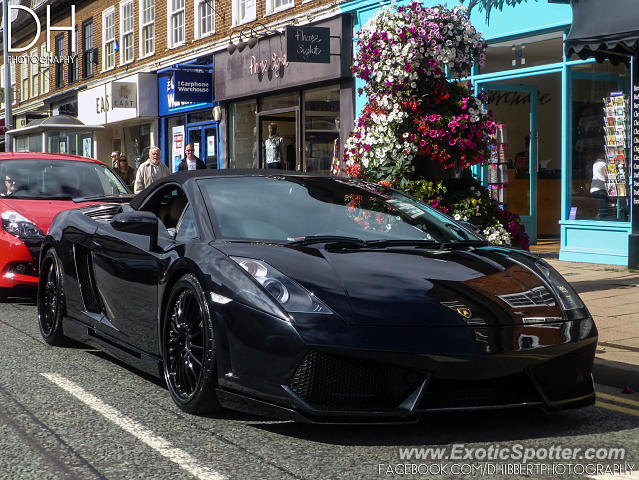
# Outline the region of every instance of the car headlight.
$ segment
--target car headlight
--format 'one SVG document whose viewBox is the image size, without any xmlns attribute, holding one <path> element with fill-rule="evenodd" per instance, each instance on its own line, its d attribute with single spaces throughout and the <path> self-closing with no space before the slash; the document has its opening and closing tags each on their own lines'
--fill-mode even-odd
<svg viewBox="0 0 639 480">
<path fill-rule="evenodd" d="M 291 279 L 286 276 L 270 265 L 262 261 L 248 258 L 238 257 L 230 257 L 236 262 L 256 280 L 270 296 L 274 299 L 289 313 L 303 313 L 332 314 L 332 311 L 311 293 Z"/>
<path fill-rule="evenodd" d="M 557 271 L 544 260 L 543 259 L 536 262 L 535 264 L 537 268 L 542 274 L 544 278 L 552 288 L 563 310 L 567 312 L 572 312 L 586 309 L 584 304 L 574 289 Z"/>
<path fill-rule="evenodd" d="M 27 240 L 44 239 L 45 235 L 39 227 L 19 213 L 14 211 L 6 211 L 1 214 L 1 223 L 2 229 L 8 233 L 17 237 L 23 240 Z"/>
</svg>

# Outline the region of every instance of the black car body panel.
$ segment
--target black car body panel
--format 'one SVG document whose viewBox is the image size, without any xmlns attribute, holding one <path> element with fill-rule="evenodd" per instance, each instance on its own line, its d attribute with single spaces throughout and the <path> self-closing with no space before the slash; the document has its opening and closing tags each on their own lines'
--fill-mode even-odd
<svg viewBox="0 0 639 480">
<path fill-rule="evenodd" d="M 585 307 L 566 311 L 554 285 L 542 273 L 535 257 L 524 251 L 487 245 L 463 247 L 463 242 L 404 245 L 338 242 L 304 242 L 225 237 L 217 212 L 211 211 L 201 181 L 241 178 L 273 179 L 298 185 L 331 186 L 335 179 L 283 172 L 204 172 L 178 172 L 154 184 L 118 211 L 154 211 L 161 220 L 156 247 L 148 236 L 122 231 L 108 219 L 95 220 L 83 214 L 83 209 L 63 212 L 55 218 L 43 247 L 43 255 L 53 247 L 61 258 L 67 309 L 64 325 L 64 335 L 95 345 L 149 373 L 158 374 L 164 355 L 161 338 L 168 294 L 181 274 L 192 273 L 201 283 L 214 318 L 218 399 L 223 406 L 277 417 L 314 422 L 378 422 L 415 420 L 421 412 L 454 409 L 503 408 L 533 404 L 556 409 L 593 403 L 594 399 L 591 371 L 598 331 Z M 238 263 L 238 258 L 255 259 L 275 269 L 319 301 L 325 311 L 318 313 L 256 307 L 239 295 L 253 279 Z M 184 240 L 179 238 L 185 227 L 176 221 L 177 234 L 166 230 L 173 220 L 159 207 L 150 207 L 166 190 L 184 192 L 198 236 Z M 356 184 L 341 183 L 338 188 L 361 188 Z"/>
</svg>

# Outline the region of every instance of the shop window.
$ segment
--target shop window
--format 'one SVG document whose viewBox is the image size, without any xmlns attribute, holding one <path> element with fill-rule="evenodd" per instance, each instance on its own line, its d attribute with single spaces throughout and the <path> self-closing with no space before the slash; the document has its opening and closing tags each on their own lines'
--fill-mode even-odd
<svg viewBox="0 0 639 480">
<path fill-rule="evenodd" d="M 274 13 L 290 8 L 294 6 L 294 0 L 266 0 L 266 13 L 269 14 Z"/>
<path fill-rule="evenodd" d="M 230 131 L 229 140 L 229 168 L 257 168 L 258 155 L 257 148 L 256 113 L 256 105 L 255 101 L 244 103 L 238 103 L 230 105 L 229 116 Z"/>
<path fill-rule="evenodd" d="M 21 75 L 21 82 L 20 97 L 21 101 L 28 100 L 29 96 L 29 62 L 25 62 L 20 65 Z"/>
<path fill-rule="evenodd" d="M 486 52 L 486 62 L 480 69 L 480 74 L 492 73 L 500 71 L 521 69 L 530 67 L 563 62 L 563 31 L 562 31 L 501 42 L 490 43 Z"/>
<path fill-rule="evenodd" d="M 56 88 L 60 88 L 64 86 L 64 71 L 65 63 L 61 61 L 64 54 L 64 34 L 61 34 L 55 37 L 55 55 L 58 60 L 55 64 L 55 84 Z"/>
<path fill-rule="evenodd" d="M 115 68 L 115 14 L 114 7 L 112 7 L 103 12 L 102 21 L 103 19 L 103 51 L 102 70 L 109 70 Z"/>
<path fill-rule="evenodd" d="M 78 56 L 79 52 L 78 47 L 78 29 L 76 25 L 74 35 L 69 34 L 68 43 L 68 50 L 70 58 L 68 65 L 69 71 L 69 83 L 77 82 L 79 78 L 78 77 L 78 71 L 79 65 Z"/>
<path fill-rule="evenodd" d="M 631 131 L 629 101 L 630 72 L 623 62 L 616 66 L 607 61 L 601 64 L 593 63 L 572 66 L 570 74 L 572 81 L 572 116 L 571 120 L 572 136 L 571 152 L 572 156 L 572 189 L 570 219 L 581 220 L 627 221 L 629 212 L 629 137 Z"/>
<path fill-rule="evenodd" d="M 167 120 L 165 155 L 166 163 L 171 171 L 175 171 L 184 154 L 184 148 L 186 141 L 186 128 L 185 117 L 183 115 L 175 117 L 172 117 Z"/>
<path fill-rule="evenodd" d="M 143 124 L 124 128 L 124 144 L 122 145 L 121 152 L 126 154 L 130 164 L 136 168 L 148 158 L 148 149 L 151 145 L 151 128 L 150 124 Z M 146 154 L 145 158 L 142 157 Z"/>
<path fill-rule="evenodd" d="M 295 92 L 297 91 L 283 94 L 264 97 L 261 102 L 261 106 L 260 111 L 266 111 L 290 107 L 293 108 L 299 106 L 299 92 Z"/>
<path fill-rule="evenodd" d="M 145 57 L 154 54 L 154 38 L 155 4 L 154 0 L 142 0 L 140 7 L 140 30 L 141 28 L 140 37 L 141 38 L 140 45 L 140 56 Z"/>
<path fill-rule="evenodd" d="M 325 87 L 303 91 L 304 156 L 304 170 L 327 174 L 329 173 L 331 162 L 334 156 L 339 156 L 340 147 L 339 128 L 340 104 L 340 95 L 339 86 Z"/>
<path fill-rule="evenodd" d="M 168 4 L 169 18 L 168 17 L 169 25 L 169 47 L 172 48 L 184 44 L 185 38 L 185 0 L 167 0 Z"/>
<path fill-rule="evenodd" d="M 196 15 L 195 22 L 195 38 L 202 38 L 215 32 L 214 13 L 214 7 L 211 0 L 195 0 L 194 10 Z"/>
<path fill-rule="evenodd" d="M 39 62 L 32 62 L 30 66 L 31 84 L 31 98 L 39 96 Z M 38 48 L 33 48 L 30 53 L 31 58 L 38 58 Z"/>
<path fill-rule="evenodd" d="M 255 0 L 233 0 L 232 7 L 232 25 L 238 25 L 252 21 L 256 19 L 256 5 Z"/>
<path fill-rule="evenodd" d="M 82 27 L 82 45 L 83 49 L 82 56 L 82 64 L 83 78 L 87 78 L 93 76 L 93 71 L 94 57 L 95 53 L 93 49 L 93 25 L 92 18 L 83 22 Z"/>
<path fill-rule="evenodd" d="M 45 94 L 49 92 L 50 75 L 49 70 L 50 67 L 49 62 L 41 62 L 40 64 L 41 72 L 40 70 L 41 93 Z M 40 46 L 40 55 L 43 57 L 48 57 L 47 53 L 47 49 L 46 42 Z"/>
<path fill-rule="evenodd" d="M 123 64 L 132 62 L 134 58 L 134 37 L 133 32 L 134 28 L 133 13 L 133 0 L 127 0 L 120 4 L 120 63 Z"/>
</svg>

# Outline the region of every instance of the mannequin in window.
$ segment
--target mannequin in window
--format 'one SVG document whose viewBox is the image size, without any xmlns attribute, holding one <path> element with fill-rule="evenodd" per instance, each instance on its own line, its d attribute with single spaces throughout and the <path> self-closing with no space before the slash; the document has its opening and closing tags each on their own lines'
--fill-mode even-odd
<svg viewBox="0 0 639 480">
<path fill-rule="evenodd" d="M 340 121 L 339 117 L 335 117 L 335 124 L 337 132 L 337 136 L 333 141 L 333 152 L 330 170 L 330 174 L 333 176 L 340 176 L 344 169 L 340 157 Z"/>
<path fill-rule="evenodd" d="M 282 152 L 283 138 L 278 135 L 277 130 L 277 124 L 271 122 L 268 126 L 269 137 L 264 141 L 266 162 L 269 169 L 282 169 Z"/>
</svg>

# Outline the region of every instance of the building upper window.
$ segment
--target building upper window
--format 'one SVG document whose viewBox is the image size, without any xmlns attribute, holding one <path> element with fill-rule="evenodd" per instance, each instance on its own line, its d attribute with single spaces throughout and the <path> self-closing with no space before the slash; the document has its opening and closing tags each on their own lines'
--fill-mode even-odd
<svg viewBox="0 0 639 480">
<path fill-rule="evenodd" d="M 102 70 L 108 70 L 114 68 L 115 64 L 115 12 L 113 6 L 103 12 L 103 27 L 102 31 L 103 41 L 103 51 Z"/>
<path fill-rule="evenodd" d="M 290 8 L 294 6 L 294 0 L 266 0 L 266 13 L 268 14 L 273 13 Z"/>
<path fill-rule="evenodd" d="M 141 0 L 140 9 L 140 56 L 145 57 L 154 54 L 154 34 L 155 6 L 154 0 Z"/>
<path fill-rule="evenodd" d="M 28 100 L 29 96 L 29 63 L 25 62 L 21 64 L 21 79 L 20 100 L 23 101 Z"/>
<path fill-rule="evenodd" d="M 168 34 L 169 42 L 169 47 L 172 48 L 184 44 L 185 40 L 185 0 L 168 0 L 169 18 L 169 30 Z"/>
<path fill-rule="evenodd" d="M 41 72 L 40 77 L 41 87 L 40 89 L 42 94 L 45 94 L 49 92 L 50 73 L 49 72 L 50 65 L 48 61 L 45 61 L 40 63 Z M 40 47 L 40 53 L 41 57 L 48 57 L 48 54 L 46 42 L 44 42 Z"/>
<path fill-rule="evenodd" d="M 30 64 L 31 86 L 30 84 L 31 93 L 31 97 L 37 97 L 39 94 L 39 62 L 33 62 Z M 30 53 L 31 58 L 38 58 L 38 47 L 32 49 Z"/>
<path fill-rule="evenodd" d="M 79 54 L 78 45 L 78 29 L 76 25 L 75 30 L 75 35 L 69 34 L 68 49 L 70 58 L 69 63 L 69 83 L 78 81 L 79 77 L 79 69 L 78 52 Z M 76 42 L 74 46 L 72 42 Z"/>
<path fill-rule="evenodd" d="M 55 55 L 56 59 L 55 66 L 55 87 L 60 88 L 64 86 L 64 71 L 65 63 L 62 57 L 65 55 L 64 50 L 64 34 L 60 34 L 55 37 Z"/>
<path fill-rule="evenodd" d="M 93 41 L 93 25 L 92 18 L 83 22 L 82 27 L 82 48 L 83 46 L 82 63 L 83 77 L 85 78 L 93 76 L 93 65 L 96 60 L 92 57 L 95 55 Z"/>
<path fill-rule="evenodd" d="M 233 26 L 242 24 L 256 19 L 256 7 L 255 0 L 233 0 L 232 7 L 232 22 Z"/>
<path fill-rule="evenodd" d="M 128 63 L 133 61 L 134 57 L 134 23 L 133 19 L 134 11 L 134 7 L 133 0 L 126 0 L 120 4 L 120 34 L 121 36 L 120 63 Z"/>
<path fill-rule="evenodd" d="M 213 0 L 195 0 L 195 4 L 194 8 L 195 14 L 195 38 L 201 38 L 215 32 L 214 13 L 214 9 Z"/>
</svg>

